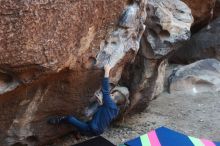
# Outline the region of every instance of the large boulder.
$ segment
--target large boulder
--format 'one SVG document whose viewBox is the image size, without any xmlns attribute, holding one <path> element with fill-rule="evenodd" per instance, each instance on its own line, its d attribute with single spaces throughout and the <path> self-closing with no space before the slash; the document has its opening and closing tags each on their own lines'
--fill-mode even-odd
<svg viewBox="0 0 220 146">
<path fill-rule="evenodd" d="M 220 63 L 218 60 L 212 59 L 204 59 L 206 60 L 201 60 L 196 62 L 189 65 L 183 66 L 175 69 L 169 78 L 169 82 L 170 86 L 169 87 L 169 92 L 174 93 L 195 94 L 205 92 L 215 92 L 220 91 Z"/>
<path fill-rule="evenodd" d="M 141 41 L 141 46 L 137 56 L 136 57 L 134 63 L 128 64 L 124 70 L 122 77 L 121 82 L 130 88 L 131 94 L 131 105 L 127 113 L 134 113 L 142 111 L 146 108 L 150 101 L 160 94 L 163 90 L 164 84 L 165 71 L 167 64 L 167 59 L 170 53 L 176 49 L 182 42 L 190 38 L 190 29 L 193 22 L 193 18 L 190 10 L 187 5 L 182 2 L 178 0 L 148 0 L 147 11 L 146 28 Z"/>
<path fill-rule="evenodd" d="M 220 17 L 217 18 L 217 19 L 210 24 L 210 28 L 204 28 L 200 31 L 191 37 L 191 39 L 183 44 L 173 55 L 170 59 L 171 62 L 174 63 L 179 63 L 184 64 L 191 63 L 198 60 L 202 59 L 211 58 L 215 58 L 219 60 L 220 60 Z"/>
<path fill-rule="evenodd" d="M 148 6 L 145 0 L 97 0 L 93 1 L 83 0 L 44 1 L 38 0 L 34 1 L 26 0 L 21 1 L 11 0 L 12 1 L 2 0 L 0 4 L 0 99 L 0 145 L 8 146 L 15 145 L 43 145 L 56 138 L 71 131 L 73 128 L 65 124 L 60 127 L 49 126 L 46 122 L 47 118 L 51 116 L 72 114 L 79 118 L 84 118 L 82 112 L 88 104 L 89 99 L 100 86 L 101 79 L 103 75 L 102 67 L 108 62 L 113 68 L 110 77 L 110 81 L 115 84 L 119 83 L 128 87 L 131 93 L 131 104 L 128 112 L 137 110 L 141 111 L 146 108 L 150 100 L 162 92 L 164 79 L 165 69 L 167 63 L 166 59 L 170 52 L 174 50 L 179 43 L 188 39 L 190 35 L 190 29 L 193 19 L 190 9 L 182 2 L 178 0 L 173 1 L 171 0 L 162 1 L 158 0 L 150 0 Z M 147 24 L 146 32 L 144 23 Z"/>
<path fill-rule="evenodd" d="M 100 86 L 101 79 L 103 75 L 102 67 L 107 63 L 111 64 L 113 68 L 110 79 L 114 84 L 118 82 L 125 64 L 133 61 L 139 49 L 140 39 L 145 28 L 143 24 L 146 18 L 146 0 L 134 0 L 132 4 L 125 0 L 114 0 L 90 1 L 84 0 L 76 1 L 72 0 L 54 1 L 35 1 L 25 0 L 21 1 L 11 0 L 13 1 L 2 0 L 0 3 L 0 81 L 0 107 L 1 111 L 0 118 L 0 145 L 8 146 L 15 145 L 42 145 L 72 130 L 67 124 L 60 127 L 50 126 L 46 123 L 48 116 L 72 114 L 80 118 L 84 118 L 82 112 L 88 103 L 89 99 Z"/>
</svg>

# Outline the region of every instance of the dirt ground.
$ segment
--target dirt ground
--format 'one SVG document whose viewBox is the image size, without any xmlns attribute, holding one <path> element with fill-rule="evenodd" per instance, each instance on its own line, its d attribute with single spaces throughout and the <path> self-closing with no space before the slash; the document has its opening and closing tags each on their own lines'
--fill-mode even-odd
<svg viewBox="0 0 220 146">
<path fill-rule="evenodd" d="M 135 115 L 128 119 L 123 123 L 113 126 L 107 131 L 101 136 L 103 136 L 108 139 L 115 144 L 119 144 L 136 137 L 149 131 L 150 130 L 157 128 L 161 126 L 165 126 L 170 128 L 181 132 L 194 137 L 210 139 L 216 141 L 220 141 L 220 93 L 207 93 L 192 95 L 179 95 L 164 93 L 162 93 L 156 100 L 152 101 L 149 107 L 142 113 Z M 85 137 L 81 140 L 76 141 L 72 135 L 68 136 L 58 140 L 53 146 L 69 146 L 72 144 L 77 143 L 85 139 Z"/>
</svg>

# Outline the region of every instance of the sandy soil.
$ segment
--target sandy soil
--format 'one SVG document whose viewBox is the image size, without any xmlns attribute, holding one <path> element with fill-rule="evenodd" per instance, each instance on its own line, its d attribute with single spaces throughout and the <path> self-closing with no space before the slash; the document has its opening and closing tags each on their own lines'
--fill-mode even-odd
<svg viewBox="0 0 220 146">
<path fill-rule="evenodd" d="M 166 93 L 162 93 L 156 100 L 152 101 L 149 107 L 142 113 L 133 116 L 128 119 L 123 123 L 113 126 L 107 131 L 101 136 L 103 136 L 108 139 L 115 144 L 119 144 L 136 137 L 147 132 L 152 129 L 157 128 L 161 126 L 165 126 L 170 128 L 195 137 L 201 138 L 205 138 L 217 141 L 220 141 L 220 93 L 210 93 L 191 95 L 174 95 Z M 53 146 L 69 146 L 72 144 L 80 142 L 81 140 L 76 141 L 72 135 L 68 136 L 58 140 Z M 83 140 L 87 138 L 84 137 Z"/>
</svg>

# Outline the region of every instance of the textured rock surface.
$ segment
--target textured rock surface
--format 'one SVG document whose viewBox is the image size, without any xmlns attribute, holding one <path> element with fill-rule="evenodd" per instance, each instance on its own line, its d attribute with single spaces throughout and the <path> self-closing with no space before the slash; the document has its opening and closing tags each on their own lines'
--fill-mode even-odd
<svg viewBox="0 0 220 146">
<path fill-rule="evenodd" d="M 171 93 L 175 93 L 178 92 L 188 94 L 195 94 L 205 92 L 215 92 L 220 91 L 220 63 L 218 60 L 212 59 L 207 59 L 199 61 L 198 61 L 192 64 L 175 69 L 171 75 L 169 79 L 170 83 L 170 87 L 169 89 Z"/>
<path fill-rule="evenodd" d="M 215 6 L 216 0 L 181 0 L 184 2 L 189 6 L 192 11 L 192 14 L 195 20 L 192 28 L 193 31 L 196 31 L 200 29 L 209 23 L 210 20 L 212 20 L 213 14 L 213 13 Z"/>
<path fill-rule="evenodd" d="M 174 51 L 180 42 L 187 40 L 190 36 L 190 27 L 193 22 L 193 18 L 190 9 L 183 2 L 179 1 L 163 0 L 165 1 L 153 0 L 148 0 L 147 12 L 146 27 L 145 31 L 141 40 L 141 47 L 139 52 L 137 56 L 134 63 L 126 66 L 124 73 L 122 76 L 121 82 L 131 88 L 131 99 L 132 103 L 130 109 L 128 113 L 131 113 L 131 111 L 136 112 L 143 111 L 148 104 L 153 99 L 163 91 L 164 83 L 165 70 L 167 63 L 166 59 L 170 52 Z"/>
<path fill-rule="evenodd" d="M 106 3 L 106 1 L 71 1 L 67 0 L 63 1 L 8 1 L 1 1 L 0 10 L 1 15 L 0 18 L 0 41 L 1 39 L 0 48 L 0 65 L 2 70 L 14 73 L 21 82 L 25 83 L 29 83 L 38 78 L 45 73 L 53 73 L 68 68 L 75 70 L 82 70 L 86 68 L 90 68 L 94 64 L 96 55 L 99 51 L 100 42 L 106 37 L 106 33 L 114 28 L 119 16 L 123 10 L 126 4 L 127 0 L 121 1 L 113 0 Z M 111 10 L 111 15 L 107 12 Z"/>
<path fill-rule="evenodd" d="M 152 52 L 147 53 L 144 55 L 148 55 L 148 58 L 161 58 L 165 56 L 170 52 L 175 49 L 175 44 L 178 42 L 183 41 L 189 39 L 190 35 L 190 29 L 191 25 L 193 22 L 193 18 L 190 10 L 187 5 L 182 2 L 178 0 L 172 1 L 174 0 L 166 0 L 162 1 L 158 0 L 149 0 L 148 3 L 148 9 L 147 14 L 148 14 L 146 23 L 148 24 L 146 30 L 144 34 L 144 39 L 147 39 L 143 42 L 142 43 L 142 47 L 150 47 L 152 51 Z"/>
<path fill-rule="evenodd" d="M 1 12 L 1 28 L 0 26 L 1 47 L 0 64 L 6 64 L 10 67 L 17 67 L 31 65 L 39 66 L 56 72 L 65 68 L 76 68 L 76 63 L 83 64 L 82 61 L 88 60 L 88 57 L 94 57 L 98 51 L 91 48 L 99 49 L 100 40 L 104 38 L 108 30 L 108 29 L 102 27 L 112 28 L 117 20 L 126 4 L 126 0 L 122 1 L 113 0 L 106 3 L 106 1 L 91 1 L 89 2 L 85 0 L 79 1 L 71 1 L 67 0 L 61 1 L 53 0 L 55 1 L 12 1 L 2 0 L 0 8 Z M 83 53 L 86 53 L 85 57 L 81 58 Z M 108 13 L 111 9 L 112 13 Z M 112 23 L 112 25 L 108 24 Z"/>
<path fill-rule="evenodd" d="M 210 29 L 204 28 L 196 34 L 192 36 L 190 40 L 184 43 L 184 45 L 179 48 L 170 59 L 171 62 L 176 63 L 191 63 L 198 60 L 202 59 L 211 58 L 215 58 L 219 60 L 220 60 L 220 17 L 219 17 L 210 24 Z"/>
<path fill-rule="evenodd" d="M 120 78 L 123 67 L 127 62 L 131 62 L 134 58 L 139 48 L 139 42 L 144 29 L 144 23 L 146 15 L 145 10 L 146 0 L 130 3 L 127 0 L 117 0 L 89 1 L 85 0 L 75 1 L 71 1 L 67 0 L 63 1 L 9 1 L 3 0 L 0 3 L 0 59 L 1 75 L 0 90 L 2 95 L 0 95 L 0 106 L 1 110 L 0 119 L 0 144 L 5 146 L 14 144 L 41 145 L 72 130 L 68 125 L 57 127 L 47 125 L 46 121 L 49 116 L 60 115 L 73 114 L 78 117 L 83 117 L 82 112 L 87 104 L 89 99 L 100 86 L 100 82 L 103 75 L 102 68 L 106 60 L 114 67 L 111 76 L 111 81 L 117 83 Z M 120 23 L 118 21 L 121 14 Z"/>
</svg>

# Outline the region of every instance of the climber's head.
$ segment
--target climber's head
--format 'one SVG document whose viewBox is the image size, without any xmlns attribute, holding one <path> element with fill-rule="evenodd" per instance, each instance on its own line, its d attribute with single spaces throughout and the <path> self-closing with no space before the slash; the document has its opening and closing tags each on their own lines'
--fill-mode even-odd
<svg viewBox="0 0 220 146">
<path fill-rule="evenodd" d="M 129 103 L 129 98 L 128 100 L 129 96 L 129 92 L 127 88 L 125 87 L 119 86 L 117 86 L 111 90 L 111 97 L 114 102 L 118 105 L 120 106 L 121 105 L 125 105 Z"/>
<path fill-rule="evenodd" d="M 120 109 L 128 106 L 129 104 L 129 92 L 127 88 L 126 87 L 122 87 L 118 86 L 113 88 L 113 85 L 111 85 L 110 88 L 111 89 L 111 93 L 110 95 L 113 101 L 118 105 Z M 99 106 L 103 104 L 103 95 L 101 91 L 101 89 L 100 89 L 96 91 L 93 97 L 93 98 L 90 99 L 90 103 L 88 107 L 87 106 L 84 112 L 86 117 L 92 117 L 97 110 Z"/>
<path fill-rule="evenodd" d="M 119 86 L 114 87 L 111 91 L 111 92 L 110 96 L 113 101 L 118 105 L 120 105 L 128 103 L 129 92 L 127 88 L 125 87 Z M 97 90 L 99 91 L 96 91 L 94 95 L 96 99 L 100 106 L 101 105 L 103 104 L 103 95 L 101 91 L 102 90 Z"/>
</svg>

